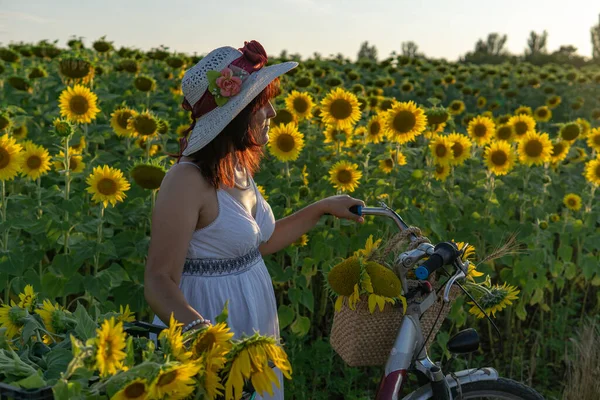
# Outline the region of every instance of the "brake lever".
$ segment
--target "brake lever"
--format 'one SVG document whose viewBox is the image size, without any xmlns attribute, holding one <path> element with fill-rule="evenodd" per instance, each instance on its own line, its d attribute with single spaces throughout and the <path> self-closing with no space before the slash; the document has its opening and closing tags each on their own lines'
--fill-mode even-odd
<svg viewBox="0 0 600 400">
<path fill-rule="evenodd" d="M 449 299 L 450 291 L 452 287 L 457 280 L 466 278 L 466 274 L 463 270 L 459 268 L 455 274 L 450 278 L 446 284 L 444 292 L 444 296 L 443 298 L 445 303 L 449 303 L 450 301 Z"/>
</svg>

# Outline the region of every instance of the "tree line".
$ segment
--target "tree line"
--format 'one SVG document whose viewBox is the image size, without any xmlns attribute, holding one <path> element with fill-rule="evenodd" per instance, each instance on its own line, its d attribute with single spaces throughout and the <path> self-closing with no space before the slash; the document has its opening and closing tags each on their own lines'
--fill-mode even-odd
<svg viewBox="0 0 600 400">
<path fill-rule="evenodd" d="M 527 41 L 527 46 L 523 54 L 511 54 L 506 48 L 507 34 L 491 33 L 484 39 L 480 39 L 476 42 L 474 50 L 459 58 L 459 62 L 479 64 L 500 64 L 506 62 L 526 61 L 536 65 L 542 65 L 551 63 L 571 65 L 577 67 L 592 63 L 600 65 L 600 15 L 598 24 L 591 28 L 592 58 L 588 59 L 578 54 L 576 46 L 568 45 L 560 46 L 558 50 L 549 53 L 547 47 L 548 31 L 539 33 L 532 31 Z M 424 54 L 420 53 L 418 46 L 415 42 L 409 41 L 401 44 L 401 53 L 392 52 L 391 57 L 401 56 L 409 58 L 427 58 Z M 358 60 L 366 59 L 377 60 L 378 51 L 375 45 L 370 45 L 368 41 L 364 41 L 361 45 L 357 56 Z"/>
</svg>

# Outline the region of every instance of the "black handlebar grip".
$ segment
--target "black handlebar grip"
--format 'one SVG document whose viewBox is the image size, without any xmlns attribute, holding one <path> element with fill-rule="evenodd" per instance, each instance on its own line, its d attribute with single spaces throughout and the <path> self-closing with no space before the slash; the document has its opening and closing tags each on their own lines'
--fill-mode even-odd
<svg viewBox="0 0 600 400">
<path fill-rule="evenodd" d="M 433 254 L 415 270 L 415 274 L 418 279 L 423 280 L 427 279 L 430 275 L 443 266 L 452 263 L 459 255 L 458 250 L 454 244 L 449 242 L 442 242 L 435 246 Z"/>
</svg>

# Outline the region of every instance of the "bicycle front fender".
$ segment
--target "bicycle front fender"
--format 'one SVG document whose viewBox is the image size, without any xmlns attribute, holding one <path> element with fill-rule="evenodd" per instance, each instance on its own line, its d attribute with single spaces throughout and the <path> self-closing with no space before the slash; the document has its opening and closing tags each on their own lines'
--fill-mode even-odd
<svg viewBox="0 0 600 400">
<path fill-rule="evenodd" d="M 498 372 L 494 369 L 489 367 L 484 368 L 464 370 L 457 372 L 452 375 L 446 375 L 446 381 L 451 389 L 459 385 L 480 381 L 498 380 L 499 376 Z M 433 393 L 430 384 L 428 384 L 421 387 L 415 391 L 402 398 L 402 400 L 424 400 L 431 399 Z"/>
</svg>

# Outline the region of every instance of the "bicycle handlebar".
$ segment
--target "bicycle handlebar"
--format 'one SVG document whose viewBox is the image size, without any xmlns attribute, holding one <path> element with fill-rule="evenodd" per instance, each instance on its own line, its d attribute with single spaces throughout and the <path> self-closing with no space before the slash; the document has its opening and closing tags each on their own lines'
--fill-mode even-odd
<svg viewBox="0 0 600 400">
<path fill-rule="evenodd" d="M 449 242 L 443 242 L 436 245 L 434 249 L 434 253 L 415 270 L 416 277 L 421 280 L 426 280 L 430 275 L 443 266 L 454 262 L 459 255 L 458 250 L 455 245 Z"/>
</svg>

